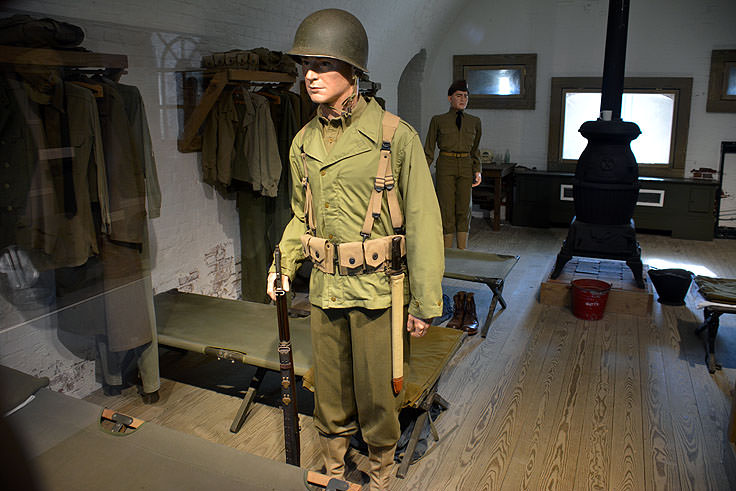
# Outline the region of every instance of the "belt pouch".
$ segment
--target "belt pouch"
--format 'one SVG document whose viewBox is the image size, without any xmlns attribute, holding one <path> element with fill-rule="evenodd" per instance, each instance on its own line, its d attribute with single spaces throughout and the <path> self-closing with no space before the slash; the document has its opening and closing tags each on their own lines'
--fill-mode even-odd
<svg viewBox="0 0 736 491">
<path fill-rule="evenodd" d="M 364 270 L 364 265 L 363 242 L 351 242 L 338 245 L 338 253 L 339 271 L 341 275 L 354 275 L 362 273 Z"/>
<path fill-rule="evenodd" d="M 330 242 L 325 239 L 312 236 L 308 234 L 305 234 L 300 237 L 305 254 L 308 255 L 316 268 L 321 271 L 328 274 L 334 274 L 334 247 Z"/>
</svg>

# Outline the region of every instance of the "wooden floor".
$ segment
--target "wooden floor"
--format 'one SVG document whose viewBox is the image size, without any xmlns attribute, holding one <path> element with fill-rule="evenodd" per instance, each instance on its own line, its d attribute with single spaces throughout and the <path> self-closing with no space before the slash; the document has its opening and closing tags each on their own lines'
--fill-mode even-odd
<svg viewBox="0 0 736 491">
<path fill-rule="evenodd" d="M 506 226 L 494 233 L 485 221 L 475 220 L 471 232 L 470 249 L 520 255 L 520 261 L 508 278 L 504 292 L 509 308 L 497 315 L 487 338 L 468 338 L 441 379 L 439 393 L 452 404 L 436 423 L 441 438 L 403 479 L 394 478 L 392 489 L 465 490 L 505 489 L 718 490 L 736 489 L 736 461 L 726 438 L 736 363 L 736 316 L 723 316 L 716 350 L 724 369 L 711 376 L 706 369 L 704 342 L 693 333 L 702 320 L 702 312 L 695 309 L 695 293 L 689 293 L 686 307 L 655 306 L 651 318 L 608 313 L 599 321 L 579 321 L 568 308 L 540 305 L 537 300 L 539 285 L 549 272 L 567 231 L 560 229 L 535 229 Z M 274 402 L 278 388 L 273 380 L 268 385 L 238 435 L 228 431 L 250 373 L 249 369 L 197 355 L 162 350 L 162 398 L 156 405 L 144 406 L 132 388 L 120 397 L 106 397 L 97 392 L 87 399 L 141 418 L 272 459 L 283 460 L 282 417 Z M 668 237 L 639 234 L 644 262 L 659 260 L 706 267 L 715 275 L 736 278 L 736 242 L 723 240 L 708 242 L 677 240 Z M 302 466 L 312 470 L 320 467 L 309 394 L 302 393 Z M 445 291 L 451 295 L 459 289 L 475 291 L 479 313 L 487 311 L 489 300 L 485 287 L 457 281 L 445 281 Z M 356 482 L 365 482 L 366 458 L 351 450 L 348 475 Z"/>
</svg>

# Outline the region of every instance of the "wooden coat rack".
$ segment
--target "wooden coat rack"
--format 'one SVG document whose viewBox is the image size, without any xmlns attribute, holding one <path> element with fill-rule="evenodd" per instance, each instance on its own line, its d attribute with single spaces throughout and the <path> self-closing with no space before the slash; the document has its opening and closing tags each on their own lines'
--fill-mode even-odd
<svg viewBox="0 0 736 491">
<path fill-rule="evenodd" d="M 104 69 L 107 77 L 115 81 L 119 81 L 120 77 L 125 73 L 128 66 L 128 60 L 126 55 L 96 53 L 81 51 L 61 50 L 5 46 L 0 46 L 0 64 L 9 65 L 34 65 L 63 68 L 97 68 Z"/>
<path fill-rule="evenodd" d="M 255 83 L 294 83 L 296 77 L 286 73 L 227 68 L 211 70 L 203 70 L 206 76 L 211 76 L 209 83 L 201 99 L 197 104 L 186 121 L 182 137 L 178 142 L 178 148 L 181 153 L 201 151 L 201 137 L 198 133 L 200 128 L 225 87 L 229 84 L 246 82 Z"/>
</svg>

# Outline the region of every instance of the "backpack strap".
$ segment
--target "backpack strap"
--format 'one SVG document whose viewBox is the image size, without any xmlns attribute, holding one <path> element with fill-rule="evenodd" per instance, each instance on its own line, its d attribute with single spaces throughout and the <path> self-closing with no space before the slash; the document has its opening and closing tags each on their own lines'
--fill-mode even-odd
<svg viewBox="0 0 736 491">
<path fill-rule="evenodd" d="M 361 233 L 364 240 L 370 236 L 375 219 L 380 217 L 382 203 L 383 191 L 386 191 L 389 210 L 393 228 L 395 233 L 399 233 L 403 227 L 403 215 L 400 208 L 396 192 L 395 180 L 393 176 L 391 162 L 391 143 L 400 121 L 399 117 L 385 110 L 382 122 L 382 144 L 380 152 L 378 169 Z"/>
</svg>

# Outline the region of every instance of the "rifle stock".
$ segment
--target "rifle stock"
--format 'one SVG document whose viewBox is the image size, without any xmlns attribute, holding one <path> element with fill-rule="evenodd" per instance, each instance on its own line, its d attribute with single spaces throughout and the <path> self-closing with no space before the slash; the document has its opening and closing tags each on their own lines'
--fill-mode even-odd
<svg viewBox="0 0 736 491">
<path fill-rule="evenodd" d="M 292 349 L 290 339 L 288 311 L 286 293 L 283 289 L 281 270 L 281 254 L 278 246 L 276 246 L 274 256 L 275 260 L 276 278 L 275 289 L 279 336 L 279 344 L 278 349 L 281 379 L 281 401 L 283 410 L 286 462 L 296 466 L 300 466 L 300 433 L 296 391 L 296 383 L 294 371 Z"/>
</svg>

